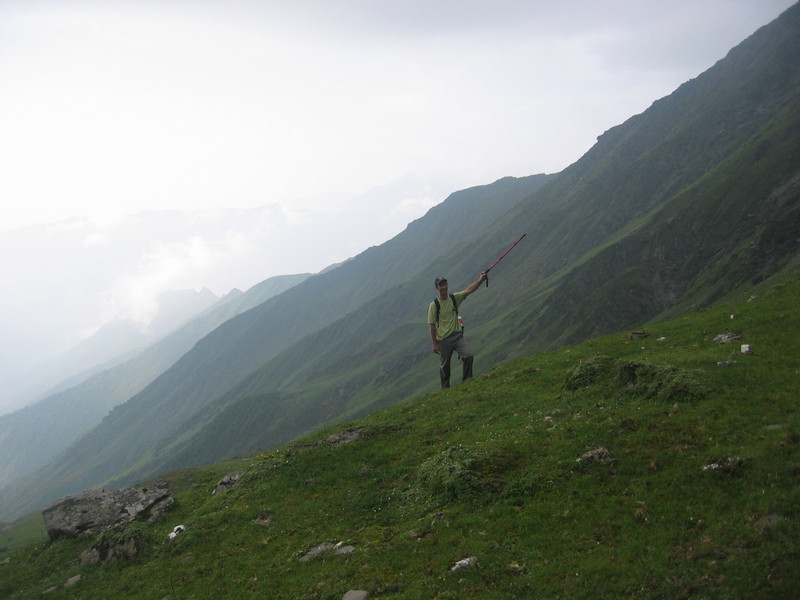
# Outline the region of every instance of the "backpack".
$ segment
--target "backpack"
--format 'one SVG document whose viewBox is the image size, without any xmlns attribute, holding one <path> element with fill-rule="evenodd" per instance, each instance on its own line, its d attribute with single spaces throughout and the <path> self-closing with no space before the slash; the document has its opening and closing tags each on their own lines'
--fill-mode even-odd
<svg viewBox="0 0 800 600">
<path fill-rule="evenodd" d="M 440 308 L 441 308 L 438 296 L 434 298 L 434 302 L 436 307 L 436 320 L 437 326 L 439 322 Z M 460 319 L 458 319 L 458 305 L 455 298 L 454 294 L 449 294 L 451 300 L 453 305 L 453 309 L 456 314 L 458 320 L 460 325 Z"/>
</svg>

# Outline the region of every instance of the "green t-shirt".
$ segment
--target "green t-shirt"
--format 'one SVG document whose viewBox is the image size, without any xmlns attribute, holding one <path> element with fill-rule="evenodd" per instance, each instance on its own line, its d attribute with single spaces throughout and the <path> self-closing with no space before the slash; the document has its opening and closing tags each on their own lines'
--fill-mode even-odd
<svg viewBox="0 0 800 600">
<path fill-rule="evenodd" d="M 438 340 L 442 340 L 453 333 L 462 329 L 458 322 L 458 317 L 457 313 L 454 309 L 451 297 L 449 294 L 445 300 L 439 299 L 440 306 L 438 326 L 437 324 L 436 313 L 436 306 L 435 302 L 431 302 L 429 306 L 427 323 L 431 324 L 437 325 L 436 335 Z M 468 295 L 460 291 L 453 294 L 459 307 Z"/>
</svg>

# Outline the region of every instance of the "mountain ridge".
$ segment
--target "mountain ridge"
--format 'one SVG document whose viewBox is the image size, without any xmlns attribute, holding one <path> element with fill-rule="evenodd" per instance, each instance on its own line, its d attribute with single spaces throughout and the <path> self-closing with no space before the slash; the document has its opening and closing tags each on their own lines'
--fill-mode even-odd
<svg viewBox="0 0 800 600">
<path fill-rule="evenodd" d="M 679 296 L 678 292 L 663 293 L 652 279 L 645 282 L 626 276 L 624 267 L 621 273 L 616 274 L 611 284 L 604 281 L 589 282 L 568 270 L 557 276 L 563 281 L 550 294 L 548 302 L 530 311 L 530 302 L 524 302 L 527 312 L 516 320 L 534 322 L 523 335 L 513 339 L 516 344 L 516 353 L 547 348 L 566 343 L 571 343 L 613 330 L 631 327 L 666 312 Z M 694 168 L 684 178 L 681 185 L 675 181 L 669 181 L 667 185 L 656 176 L 656 186 L 651 195 L 651 201 L 629 211 L 630 215 L 627 222 L 617 224 L 623 228 L 631 227 L 636 229 L 637 222 L 646 223 L 648 219 L 653 219 L 653 215 L 666 210 L 669 205 L 652 200 L 665 198 L 676 189 L 681 192 L 673 195 L 677 198 L 687 198 L 686 220 L 691 221 L 693 213 L 689 210 L 693 202 L 692 190 L 706 177 L 713 177 L 708 173 L 716 169 L 722 169 L 726 160 L 736 161 L 733 150 L 736 146 L 726 139 L 721 139 L 718 145 L 709 147 L 715 152 L 704 150 L 703 154 L 710 157 L 706 162 L 698 165 L 690 165 Z M 564 186 L 563 181 L 587 176 L 585 172 L 581 173 L 581 164 L 576 163 L 575 167 L 576 175 L 571 166 L 539 191 L 536 204 L 519 203 L 503 220 L 516 224 L 522 221 L 519 213 L 533 209 L 540 218 L 547 206 L 547 195 L 557 198 L 552 202 L 558 208 L 563 199 L 559 198 L 558 188 Z M 533 278 L 524 276 L 530 272 L 525 269 L 525 254 L 534 255 L 534 251 L 526 238 L 526 243 L 508 257 L 508 261 L 504 266 L 505 274 L 499 282 L 505 302 L 508 296 L 505 292 L 513 287 L 515 278 L 529 282 Z M 503 323 L 482 322 L 480 316 L 475 323 L 476 346 L 489 349 L 481 359 L 492 365 L 514 356 L 515 353 L 491 348 L 489 338 L 493 335 L 488 331 L 501 329 Z M 779 30 L 778 45 L 785 50 L 776 60 L 791 63 L 794 58 L 800 56 L 796 33 L 798 28 L 797 17 L 798 10 L 796 8 L 792 19 L 786 17 L 791 26 L 775 26 Z M 713 81 L 720 77 L 720 71 L 728 71 L 730 62 L 723 59 L 708 71 L 713 82 L 708 83 L 704 75 L 686 84 L 679 94 L 678 114 L 684 112 L 684 96 L 698 86 L 715 89 L 719 85 Z M 796 94 L 791 92 L 797 90 L 798 71 L 796 67 L 782 81 L 783 87 L 779 89 L 779 98 L 772 96 L 768 97 L 769 102 L 785 105 L 788 112 L 796 111 Z M 751 64 L 760 64 L 759 53 L 754 47 L 762 45 L 761 40 L 765 35 L 763 28 L 742 44 L 743 49 L 729 54 L 735 60 L 743 54 L 747 64 L 739 65 L 739 69 L 750 72 Z M 641 248 L 648 246 L 646 240 L 638 242 L 639 253 L 625 252 L 626 247 L 630 242 L 614 245 L 610 255 L 611 267 L 629 262 L 634 263 L 641 254 Z M 614 271 L 607 267 L 598 269 L 598 260 L 607 260 L 601 250 L 596 260 L 592 260 L 580 255 L 581 250 L 579 245 L 573 248 L 575 264 L 579 264 L 579 260 L 586 260 L 583 272 L 594 272 L 604 278 Z M 425 305 L 421 294 L 410 294 L 393 306 L 387 297 L 398 292 L 392 291 L 385 294 L 386 315 L 401 311 L 403 307 Z M 800 120 L 794 117 L 795 129 L 784 127 L 781 115 L 773 110 L 772 115 L 779 122 L 766 136 L 787 136 L 789 145 L 796 144 L 796 125 Z M 784 160 L 780 165 L 770 164 L 769 169 L 785 176 L 785 170 L 798 167 L 793 157 L 799 155 L 792 151 L 793 146 L 776 153 Z M 757 123 L 751 124 L 738 140 L 747 140 L 768 121 L 762 106 L 758 103 L 749 109 L 749 114 L 758 115 Z M 298 348 L 293 357 L 289 357 L 281 363 L 273 361 L 261 369 L 262 372 L 281 373 L 301 356 L 309 356 L 309 350 Z M 631 134 L 625 131 L 626 127 L 641 131 L 644 139 L 648 139 L 651 133 L 646 126 L 639 123 L 645 117 L 638 115 L 619 127 L 618 135 L 628 140 Z M 636 144 L 635 151 L 642 154 L 647 165 L 651 164 L 654 159 L 647 154 L 654 152 L 653 147 L 665 144 L 670 147 L 676 143 L 671 136 L 664 141 L 658 139 L 650 146 Z M 633 181 L 634 190 L 629 197 L 635 199 L 640 197 L 639 188 L 643 176 L 631 177 L 624 168 L 617 181 L 630 185 Z M 258 389 L 269 390 L 268 375 L 258 376 L 253 374 L 251 386 L 245 388 L 251 394 L 255 394 Z M 329 339 L 342 339 L 346 330 L 357 328 L 356 319 L 348 318 L 350 322 L 344 321 L 335 334 L 327 335 Z M 424 350 L 406 357 L 412 361 L 404 366 L 415 366 L 421 371 L 424 364 L 425 355 Z M 607 227 L 596 234 L 597 243 L 603 242 L 621 233 L 612 227 Z M 696 127 L 696 120 L 699 116 L 683 125 L 683 136 L 687 142 L 692 139 L 693 131 Z M 692 160 L 679 155 L 671 170 L 681 173 L 687 169 L 686 165 Z M 775 181 L 765 180 L 761 177 L 762 187 L 759 191 L 762 198 L 769 198 L 771 186 L 777 185 Z M 656 111 L 655 119 L 660 123 L 664 107 L 669 108 L 669 103 L 666 98 L 655 102 Z M 369 377 L 363 374 L 354 377 L 353 383 L 347 390 L 351 392 L 360 385 L 364 385 L 369 381 Z M 696 309 L 721 298 L 723 294 L 715 293 L 690 307 Z M 372 400 L 371 408 L 376 408 L 398 400 L 403 395 L 399 393 L 389 400 Z M 648 306 L 637 305 L 637 295 L 643 291 L 647 291 L 651 299 Z M 630 303 L 622 306 L 626 309 L 622 318 L 614 317 L 614 310 L 619 311 L 621 298 L 630 298 Z M 797 245 L 788 244 L 784 249 L 783 256 L 787 259 L 797 253 Z M 257 422 L 268 423 L 275 419 L 266 408 L 263 413 L 256 412 L 261 418 Z M 663 277 L 665 268 L 669 270 L 676 268 L 662 258 L 659 268 L 655 270 Z M 463 263 L 480 264 L 477 250 L 472 257 L 467 251 Z M 560 318 L 552 319 L 552 313 L 563 311 L 562 307 L 574 304 L 570 312 Z M 697 111 L 698 115 L 711 113 L 718 96 L 714 95 L 705 111 Z M 727 283 L 727 293 L 745 283 L 746 279 Z M 487 303 L 491 300 L 482 294 L 476 294 L 475 304 Z M 798 199 L 796 194 L 786 198 L 786 204 L 797 207 Z M 537 331 L 546 333 L 540 337 L 548 341 L 545 345 L 536 342 Z M 733 111 L 731 120 L 736 123 L 742 118 L 737 111 Z M 397 389 L 403 389 L 400 374 L 395 374 Z M 798 231 L 792 227 L 792 222 L 784 223 L 784 231 Z M 308 394 L 308 389 L 294 395 L 296 401 Z M 724 88 L 715 93 L 725 98 L 730 91 Z M 242 403 L 251 404 L 255 401 L 247 398 L 254 398 L 245 394 Z M 760 87 L 761 78 L 757 77 L 755 82 L 748 89 Z M 309 406 L 318 406 L 324 399 L 317 396 L 316 403 L 308 402 Z M 582 321 L 587 324 L 580 330 L 573 324 L 577 321 Z M 365 332 L 361 332 L 349 339 L 356 340 L 363 339 Z M 480 246 L 481 255 L 486 256 L 488 245 Z M 771 274 L 780 271 L 781 265 L 777 264 L 772 267 Z M 589 254 L 597 252 L 598 246 L 594 245 L 588 250 Z M 770 218 L 776 218 L 783 209 L 772 212 Z M 747 173 L 741 167 L 733 169 L 734 173 Z M 721 247 L 715 251 L 724 255 L 729 251 Z M 279 396 L 274 403 L 286 403 L 286 399 Z M 220 432 L 222 427 L 209 426 L 209 430 Z M 464 267 L 460 274 L 456 269 L 456 274 L 463 278 L 467 270 Z M 582 297 L 585 302 L 581 306 L 576 301 L 576 297 Z M 670 127 L 662 126 L 675 135 L 674 125 Z M 494 246 L 498 255 L 505 246 Z M 189 460 L 191 451 L 185 453 L 182 460 Z M 230 407 L 223 409 L 228 414 L 236 411 Z M 632 286 L 632 292 L 625 293 L 625 286 Z M 752 159 L 753 155 L 749 154 L 738 160 Z M 586 306 L 586 302 L 596 302 L 596 307 Z M 344 414 L 364 414 L 363 408 L 353 413 Z M 591 159 L 588 153 L 579 163 Z M 132 479 L 121 478 L 117 483 L 123 483 Z M 675 156 L 675 152 L 669 149 L 667 156 Z M 602 151 L 603 145 L 598 141 L 598 152 Z M 598 293 L 601 293 L 589 301 L 584 300 Z M 714 202 L 705 201 L 705 205 L 714 206 Z M 540 221 L 539 229 L 548 229 Z M 552 244 L 548 244 L 548 252 L 552 254 Z M 723 179 L 728 180 L 733 174 L 726 174 Z M 592 195 L 597 195 L 597 187 L 592 189 Z M 740 78 L 736 76 L 736 86 L 740 85 Z M 165 444 L 161 449 L 171 448 L 170 444 Z M 276 440 L 283 439 L 275 431 Z M 485 237 L 500 237 L 491 233 Z M 432 383 L 421 389 L 431 389 Z M 601 302 L 595 301 L 604 297 L 608 299 Z M 169 466 L 177 466 L 178 462 L 172 462 Z M 589 211 L 596 216 L 599 211 Z M 653 173 L 648 167 L 644 172 Z M 713 230 L 713 223 L 706 223 Z M 199 451 L 196 444 L 192 451 Z M 685 221 L 680 227 L 688 227 Z M 449 274 L 451 281 L 457 278 Z M 384 297 L 378 305 L 384 305 Z M 535 293 L 547 294 L 545 290 Z M 683 276 L 692 279 L 686 272 Z M 254 414 L 244 409 L 245 414 Z M 138 476 L 143 476 L 145 472 L 139 472 Z M 261 442 L 266 443 L 267 439 L 262 438 Z M 229 400 L 233 402 L 233 392 Z M 510 231 L 511 227 L 507 226 L 505 230 Z M 223 399 L 219 405 L 226 404 Z M 584 289 L 581 295 L 576 293 Z M 533 313 L 539 313 L 534 319 Z M 787 45 L 791 50 L 786 52 Z M 553 269 L 554 275 L 559 272 Z M 507 342 L 501 345 L 508 347 Z M 407 284 L 400 287 L 408 288 Z M 514 239 L 509 235 L 508 240 Z M 760 142 L 746 142 L 751 144 Z M 435 271 L 428 271 L 429 275 Z"/>
<path fill-rule="evenodd" d="M 470 281 L 523 232 L 529 235 L 493 274 L 491 287 L 470 298 L 467 317 L 471 340 L 480 351 L 476 372 L 518 356 L 663 317 L 672 312 L 702 307 L 787 271 L 797 260 L 797 167 L 800 9 L 796 4 L 771 24 L 760 29 L 710 69 L 624 123 L 607 131 L 583 157 L 524 197 L 513 198 L 502 215 L 477 201 L 469 206 L 490 215 L 465 233 L 462 212 L 453 212 L 443 232 L 440 219 L 449 205 L 408 226 L 403 237 L 418 244 L 417 252 L 388 262 L 398 238 L 365 252 L 331 272 L 313 278 L 216 329 L 134 402 L 126 403 L 68 453 L 37 476 L 62 490 L 101 483 L 124 485 L 168 469 L 191 466 L 204 442 L 203 460 L 218 459 L 251 449 L 254 444 L 267 446 L 335 420 L 369 412 L 435 388 L 435 368 L 421 320 L 436 275 L 446 274 L 454 286 Z M 749 205 L 763 211 L 763 222 L 735 218 L 726 201 L 744 209 Z M 44 497 L 42 489 L 19 491 L 11 502 L 28 505 Z M 289 321 L 302 298 L 309 320 L 302 327 Z M 715 219 L 725 223 L 727 237 L 714 229 Z M 736 180 L 738 195 L 726 194 Z M 731 266 L 733 250 L 743 259 Z M 100 465 L 98 448 L 109 458 Z M 202 394 L 202 401 L 193 403 L 193 394 Z M 151 416 L 138 408 L 150 405 Z M 133 458 L 121 458 L 134 447 Z"/>
<path fill-rule="evenodd" d="M 234 315 L 256 305 L 307 278 L 310 273 L 290 276 L 280 276 L 268 279 L 243 292 L 237 290 L 226 295 L 218 302 L 128 360 L 93 375 L 86 375 L 85 380 L 56 392 L 29 406 L 0 417 L 0 487 L 10 484 L 48 461 L 101 421 L 108 411 L 131 398 L 191 348 L 203 335 Z"/>
<path fill-rule="evenodd" d="M 659 219 L 667 212 L 684 213 L 671 227 L 683 231 L 699 228 L 696 235 L 710 250 L 715 224 L 730 212 L 729 203 L 714 215 L 718 201 L 697 194 L 727 168 L 717 185 L 726 188 L 735 176 L 746 177 L 749 170 L 725 165 L 756 160 L 750 148 L 764 138 L 776 147 L 767 170 L 783 176 L 795 166 L 796 127 L 784 127 L 781 109 L 796 116 L 797 67 L 790 71 L 773 93 L 742 109 L 724 111 L 728 121 L 719 116 L 715 107 L 721 97 L 738 108 L 737 100 L 727 100 L 730 89 L 719 84 L 738 60 L 734 73 L 748 72 L 761 61 L 757 48 L 765 34 L 762 29 L 742 44 L 744 50 L 732 53 L 696 79 L 680 87 L 674 107 L 669 97 L 654 102 L 652 110 L 636 116 L 601 137 L 596 148 L 537 192 L 535 204 L 520 203 L 501 219 L 505 233 L 520 222 L 537 223 L 532 244 L 525 244 L 505 261 L 503 278 L 497 282 L 506 303 L 516 280 L 524 280 L 542 302 L 524 301 L 513 318 L 511 310 L 493 322 L 485 305 L 493 302 L 491 295 L 475 294 L 479 314 L 473 330 L 485 364 L 496 364 L 525 352 L 555 347 L 666 316 L 684 295 L 705 285 L 702 275 L 731 251 L 725 244 L 737 233 L 737 219 L 727 219 L 727 236 L 717 237 L 711 257 L 704 257 Z M 193 456 L 212 457 L 204 446 L 214 445 L 213 437 L 226 436 L 228 447 L 244 452 L 290 439 L 285 432 L 293 421 L 299 431 L 346 416 L 361 415 L 400 400 L 413 389 L 432 390 L 434 378 L 424 385 L 425 350 L 402 357 L 402 368 L 393 370 L 388 361 L 361 369 L 356 358 L 368 362 L 370 351 L 343 355 L 340 371 L 353 370 L 345 386 L 335 372 L 335 360 L 318 368 L 329 373 L 330 386 L 315 393 L 313 384 L 286 389 L 273 382 L 302 358 L 306 374 L 312 344 L 300 344 L 252 373 L 242 383 L 208 408 L 209 415 L 189 420 L 178 440 L 165 440 L 150 450 L 151 459 L 161 466 L 153 471 L 137 467 L 110 482 L 119 486 L 162 470 L 190 464 Z M 397 330 L 386 336 L 413 336 L 408 307 L 425 305 L 422 291 L 403 283 L 379 297 L 382 317 L 398 313 Z M 359 314 L 353 314 L 313 335 L 325 339 L 324 348 L 350 344 L 348 352 L 355 352 L 379 314 L 359 328 Z M 464 256 L 448 276 L 453 281 L 467 277 L 469 267 L 491 252 L 500 253 L 504 247 L 493 241 L 456 247 L 453 254 Z M 775 59 L 786 62 L 798 55 L 796 10 L 793 27 L 779 27 L 778 46 L 791 48 Z M 706 297 L 691 303 L 692 310 L 706 306 L 746 283 L 748 278 L 721 283 L 722 292 L 704 292 Z M 694 109 L 692 118 L 677 125 L 664 122 L 664 113 L 684 114 L 688 97 L 705 97 L 702 110 Z M 711 141 L 701 147 L 695 143 L 697 123 L 713 114 Z M 509 322 L 529 322 L 528 327 L 509 336 L 511 342 L 491 343 L 492 331 L 516 329 Z M 604 198 L 615 194 L 617 186 L 625 186 L 627 204 L 614 204 L 615 214 L 603 209 Z M 761 176 L 752 191 L 767 202 L 777 181 Z M 383 393 L 372 390 L 370 368 L 392 383 Z M 716 131 L 722 122 L 739 131 L 738 144 Z M 652 251 L 653 231 L 637 239 L 646 225 L 666 232 Z M 305 412 L 318 411 L 319 419 L 302 419 L 302 409 L 287 410 L 292 401 L 306 407 Z M 202 444 L 183 439 L 204 428 L 200 421 L 208 418 Z M 238 412 L 263 426 L 242 436 L 247 428 Z M 577 179 L 580 183 L 571 204 L 563 190 Z M 417 387 L 403 383 L 403 369 L 413 369 Z M 796 243 L 783 247 L 784 261 L 797 253 Z M 764 265 L 767 277 L 779 272 L 783 264 Z M 611 182 L 604 179 L 610 164 L 620 164 Z M 334 391 L 349 398 L 337 402 L 325 398 Z M 744 89 L 761 88 L 760 75 Z M 785 202 L 796 207 L 798 196 L 790 193 Z M 482 236 L 485 240 L 501 237 L 492 229 Z M 773 220 L 783 211 L 778 208 L 764 217 Z M 792 221 L 782 223 L 783 231 L 792 231 Z M 631 153 L 639 158 L 633 161 L 620 159 Z M 568 245 L 570 251 L 557 254 L 558 247 Z M 670 133 L 665 138 L 654 134 L 659 129 Z M 782 149 L 779 137 L 784 136 L 789 147 Z M 741 77 L 735 77 L 734 88 L 741 88 Z M 772 104 L 772 112 L 764 110 L 763 101 Z M 696 149 L 686 155 L 675 148 Z M 527 212 L 540 220 L 520 218 Z M 539 276 L 530 277 L 532 263 Z M 640 263 L 639 272 L 627 265 Z M 653 174 L 654 186 L 646 187 Z M 239 437 L 250 443 L 236 444 Z M 704 211 L 712 215 L 700 220 Z"/>
<path fill-rule="evenodd" d="M 431 217 L 411 222 L 403 232 L 388 242 L 388 248 L 371 247 L 357 257 L 300 283 L 293 292 L 276 296 L 229 319 L 219 328 L 209 332 L 170 368 L 124 404 L 115 407 L 91 434 L 89 441 L 77 440 L 74 445 L 43 468 L 47 475 L 37 472 L 29 475 L 4 490 L 3 498 L 11 498 L 27 489 L 40 487 L 43 480 L 53 483 L 51 499 L 79 488 L 97 485 L 96 474 L 104 470 L 97 465 L 108 464 L 109 455 L 129 457 L 133 448 L 145 449 L 173 426 L 177 427 L 200 406 L 212 400 L 259 363 L 256 356 L 281 342 L 271 339 L 271 326 L 259 321 L 259 314 L 269 311 L 277 313 L 270 322 L 286 323 L 283 336 L 290 341 L 300 325 L 293 325 L 291 316 L 301 298 L 306 296 L 305 309 L 313 322 L 301 324 L 309 331 L 337 312 L 357 304 L 359 298 L 353 294 L 351 280 L 343 283 L 331 308 L 330 282 L 340 281 L 343 273 L 357 273 L 362 291 L 374 287 L 373 280 L 386 276 L 387 270 L 379 258 L 382 254 L 396 254 L 394 246 L 405 248 L 393 259 L 397 269 L 413 270 L 415 262 L 427 262 L 427 258 L 414 258 L 418 251 L 419 240 L 435 231 L 477 230 L 500 206 L 513 204 L 549 179 L 545 174 L 520 178 L 505 178 L 495 183 L 453 193 L 445 202 L 429 211 Z M 128 443 L 112 444 L 118 424 L 139 425 L 129 428 Z M 465 208 L 465 214 L 455 220 L 447 207 L 455 204 Z M 216 365 L 220 357 L 229 353 L 233 358 L 226 359 L 226 368 L 220 371 Z M 102 441 L 106 449 L 99 453 L 92 447 L 93 439 Z M 496 202 L 489 205 L 482 200 L 489 189 Z M 112 476 L 117 469 L 105 467 L 105 478 Z M 251 340 L 250 344 L 242 344 L 243 339 Z M 325 297 L 325 304 L 316 300 Z"/>
<path fill-rule="evenodd" d="M 800 579 L 797 565 L 800 524 L 797 496 L 800 412 L 796 399 L 800 317 L 800 277 L 786 284 L 761 283 L 748 298 L 645 327 L 650 336 L 630 341 L 624 331 L 512 361 L 455 388 L 416 397 L 411 401 L 239 459 L 165 473 L 142 486 L 172 494 L 175 501 L 164 519 L 151 525 L 136 521 L 93 536 L 42 542 L 43 515 L 33 515 L 0 532 L 1 560 L 0 597 L 27 600 L 47 594 L 135 598 L 188 597 L 351 598 L 357 589 L 379 598 L 651 598 L 768 599 L 793 597 Z M 732 327 L 731 314 L 741 339 L 724 345 L 714 338 Z M 752 354 L 742 354 L 738 342 L 752 344 Z"/>
</svg>

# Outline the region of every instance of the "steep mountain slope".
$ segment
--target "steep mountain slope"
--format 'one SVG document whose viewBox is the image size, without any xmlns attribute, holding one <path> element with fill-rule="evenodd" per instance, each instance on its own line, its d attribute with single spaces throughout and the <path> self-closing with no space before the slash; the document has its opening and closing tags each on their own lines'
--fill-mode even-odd
<svg viewBox="0 0 800 600">
<path fill-rule="evenodd" d="M 700 308 L 796 266 L 800 244 L 800 13 L 797 5 L 777 21 L 753 35 L 710 70 L 605 135 L 591 151 L 526 202 L 522 202 L 483 234 L 446 254 L 419 274 L 415 281 L 391 288 L 347 317 L 305 339 L 261 367 L 148 452 L 147 457 L 113 482 L 126 484 L 165 469 L 212 460 L 278 443 L 319 424 L 370 412 L 436 386 L 435 364 L 422 323 L 434 275 L 445 271 L 453 282 L 467 283 L 524 230 L 528 238 L 504 260 L 488 291 L 478 291 L 465 307 L 471 339 L 479 350 L 478 371 L 516 356 Z"/>
<path fill-rule="evenodd" d="M 242 293 L 237 290 L 229 294 L 216 304 L 124 363 L 105 370 L 74 386 L 53 394 L 34 404 L 9 414 L 0 416 L 0 486 L 7 485 L 44 464 L 100 422 L 109 410 L 131 398 L 158 376 L 169 368 L 201 338 L 222 323 L 307 279 L 309 274 L 272 277 Z"/>
<path fill-rule="evenodd" d="M 470 229 L 450 214 L 432 212 L 389 243 L 368 251 L 334 271 L 314 278 L 215 330 L 136 398 L 115 410 L 99 427 L 9 497 L 4 506 L 29 507 L 61 493 L 104 482 L 122 486 L 165 470 L 213 460 L 287 440 L 319 424 L 363 414 L 435 387 L 435 367 L 424 325 L 424 309 L 433 294 L 433 277 L 445 272 L 455 287 L 469 282 L 524 231 L 529 237 L 495 270 L 488 290 L 479 290 L 465 308 L 470 335 L 480 352 L 477 370 L 543 348 L 633 326 L 749 289 L 756 281 L 779 275 L 797 260 L 798 107 L 800 72 L 800 6 L 796 5 L 775 22 L 757 32 L 707 72 L 603 136 L 589 153 L 525 200 L 508 202 L 501 219 L 484 218 Z M 472 207 L 498 217 L 478 200 Z"/>
<path fill-rule="evenodd" d="M 380 292 L 385 287 L 405 279 L 445 249 L 453 237 L 468 237 L 485 228 L 486 224 L 538 189 L 553 177 L 545 174 L 521 178 L 506 178 L 492 184 L 454 193 L 446 201 L 430 210 L 425 217 L 410 224 L 405 231 L 381 246 L 371 248 L 351 260 L 304 281 L 287 292 L 229 320 L 197 343 L 190 351 L 128 402 L 115 408 L 89 437 L 79 442 L 44 468 L 5 490 L 0 500 L 0 511 L 13 504 L 23 507 L 31 503 L 38 504 L 73 491 L 96 485 L 133 461 L 152 444 L 169 435 L 188 418 L 270 357 L 301 337 L 338 318 Z"/>
<path fill-rule="evenodd" d="M 800 552 L 800 406 L 797 402 L 797 372 L 800 367 L 800 278 L 784 285 L 759 285 L 756 299 L 727 304 L 647 327 L 652 337 L 632 343 L 621 332 L 520 359 L 469 382 L 241 459 L 160 475 L 157 486 L 173 491 L 176 502 L 163 519 L 151 525 L 135 521 L 99 535 L 42 542 L 42 519 L 28 518 L 0 532 L 0 547 L 17 538 L 19 551 L 0 554 L 0 596 L 6 600 L 61 598 L 191 599 L 294 598 L 341 600 L 349 590 L 363 590 L 382 600 L 429 598 L 504 599 L 514 598 L 771 600 L 797 598 Z M 732 312 L 742 341 L 753 345 L 753 355 L 740 354 L 738 344 L 718 344 L 712 338 L 730 329 Z M 242 474 L 234 486 L 212 494 L 219 479 L 234 472 Z M 184 529 L 176 536 L 168 536 L 179 523 Z"/>
<path fill-rule="evenodd" d="M 537 209 L 531 244 L 522 249 L 517 277 L 553 290 L 541 307 L 528 302 L 515 315 L 531 325 L 520 339 L 546 347 L 633 325 L 662 313 L 668 315 L 707 305 L 741 286 L 771 276 L 796 255 L 798 248 L 798 132 L 800 117 L 800 6 L 796 5 L 775 22 L 757 32 L 706 73 L 680 87 L 674 94 L 655 103 L 649 110 L 601 136 L 596 146 L 544 192 L 548 209 Z M 508 215 L 508 225 L 526 218 L 524 206 Z M 571 267 L 559 271 L 559 262 L 566 261 Z"/>
</svg>

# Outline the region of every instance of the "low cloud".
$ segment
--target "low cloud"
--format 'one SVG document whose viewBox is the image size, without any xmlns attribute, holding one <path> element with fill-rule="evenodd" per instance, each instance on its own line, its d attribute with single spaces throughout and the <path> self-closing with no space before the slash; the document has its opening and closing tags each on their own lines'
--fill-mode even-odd
<svg viewBox="0 0 800 600">
<path fill-rule="evenodd" d="M 153 211 L 134 214 L 78 218 L 43 226 L 0 232 L 0 276 L 8 285 L 0 300 L 0 380 L 18 369 L 60 353 L 97 331 L 112 319 L 125 319 L 146 330 L 161 309 L 161 297 L 166 291 L 207 288 L 220 297 L 234 288 L 244 290 L 270 277 L 283 274 L 317 272 L 392 237 L 442 199 L 428 185 L 411 176 L 359 196 L 291 204 L 272 203 L 257 208 L 202 210 L 189 213 L 178 211 Z"/>
</svg>

